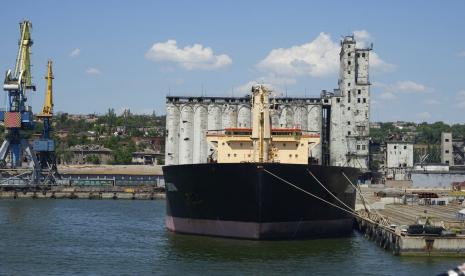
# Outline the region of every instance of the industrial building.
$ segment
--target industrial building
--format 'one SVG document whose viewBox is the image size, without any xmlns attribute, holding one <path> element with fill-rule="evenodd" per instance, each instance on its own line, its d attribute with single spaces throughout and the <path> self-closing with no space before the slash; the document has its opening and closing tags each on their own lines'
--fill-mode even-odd
<svg viewBox="0 0 465 276">
<path fill-rule="evenodd" d="M 413 168 L 414 164 L 414 158 L 413 143 L 409 142 L 401 141 L 392 141 L 386 142 L 385 159 L 385 178 L 388 180 L 395 180 L 399 181 L 410 180 L 410 172 Z"/>
<path fill-rule="evenodd" d="M 400 141 L 394 142 L 391 141 L 386 143 L 386 168 L 413 168 L 413 143 L 407 142 L 398 142 Z"/>
<path fill-rule="evenodd" d="M 452 143 L 452 133 L 447 133 L 443 132 L 442 134 L 441 132 L 441 163 L 446 164 L 453 166 L 454 164 L 453 148 Z"/>
<path fill-rule="evenodd" d="M 443 132 L 441 135 L 441 163 L 446 164 L 450 166 L 461 166 L 465 165 L 465 141 L 462 139 L 453 139 L 452 133 Z"/>
<path fill-rule="evenodd" d="M 271 114 L 272 128 L 297 128 L 321 134 L 321 143 L 311 151 L 310 155 L 321 164 L 356 167 L 367 170 L 369 166 L 369 115 L 370 105 L 369 54 L 371 48 L 357 49 L 354 36 L 345 36 L 341 42 L 339 79 L 337 88 L 330 92 L 323 90 L 319 98 L 301 98 L 285 97 L 272 99 L 273 107 Z M 214 151 L 207 142 L 206 135 L 207 131 L 229 128 L 251 128 L 250 97 L 200 97 L 166 96 L 166 131 L 165 164 L 181 164 L 202 163 L 207 161 L 208 155 Z"/>
</svg>

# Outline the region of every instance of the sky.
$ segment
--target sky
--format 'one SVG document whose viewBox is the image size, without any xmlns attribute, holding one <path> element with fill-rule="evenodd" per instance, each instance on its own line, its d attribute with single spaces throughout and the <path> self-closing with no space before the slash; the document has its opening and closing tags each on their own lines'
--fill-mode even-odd
<svg viewBox="0 0 465 276">
<path fill-rule="evenodd" d="M 32 74 L 38 90 L 28 97 L 34 111 L 40 110 L 44 98 L 46 66 L 49 57 L 54 61 L 54 89 L 55 111 L 74 113 L 105 113 L 110 107 L 119 112 L 127 108 L 136 113 L 165 114 L 165 96 L 170 95 L 195 96 L 241 96 L 246 94 L 253 83 L 265 83 L 272 87 L 276 95 L 319 97 L 320 91 L 337 88 L 339 44 L 342 36 L 354 34 L 360 47 L 374 45 L 370 57 L 371 105 L 371 121 L 401 121 L 464 123 L 465 89 L 465 1 L 217 1 L 47 1 L 4 1 L 0 10 L 0 72 L 14 67 L 20 20 L 27 19 L 33 23 Z M 0 98 L 0 104 L 5 105 L 5 96 Z"/>
</svg>

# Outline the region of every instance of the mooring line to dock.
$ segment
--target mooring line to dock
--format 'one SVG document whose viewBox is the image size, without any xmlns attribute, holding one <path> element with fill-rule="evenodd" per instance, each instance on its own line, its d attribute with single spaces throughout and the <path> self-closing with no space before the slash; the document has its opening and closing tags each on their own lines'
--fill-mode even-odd
<svg viewBox="0 0 465 276">
<path fill-rule="evenodd" d="M 349 210 L 355 212 L 352 208 L 345 203 L 336 196 L 320 182 L 312 172 L 308 169 L 307 170 L 307 171 L 317 182 L 322 188 L 326 190 L 329 194 L 343 205 Z"/>
<path fill-rule="evenodd" d="M 368 221 L 383 228 L 390 230 L 388 231 L 392 231 L 393 230 L 383 224 L 379 224 L 381 223 L 375 221 L 368 217 L 364 217 L 354 211 L 350 209 L 348 210 L 339 206 L 320 197 L 310 192 L 305 190 L 286 180 L 278 176 L 264 168 L 263 169 L 264 171 L 274 177 L 289 185 L 294 188 L 311 196 L 332 206 L 352 215 L 361 219 L 364 220 Z"/>
<path fill-rule="evenodd" d="M 369 211 L 367 207 L 366 206 L 366 201 L 361 192 L 361 191 L 358 186 L 354 185 L 350 179 L 348 178 L 344 172 L 345 171 L 341 171 L 341 173 L 345 178 L 351 185 L 351 186 L 355 188 L 356 191 L 358 191 L 363 204 L 366 211 Z"/>
<path fill-rule="evenodd" d="M 372 207 L 364 197 L 361 191 L 360 187 L 352 183 L 352 181 L 348 178 L 344 172 L 345 171 L 341 171 L 341 173 L 345 178 L 355 189 L 358 193 L 361 199 L 364 206 L 366 212 L 369 213 L 372 209 L 386 224 L 386 226 L 389 226 L 390 224 L 388 220 L 375 209 L 373 208 Z M 367 209 L 366 204 L 367 203 L 370 208 L 370 210 Z"/>
</svg>

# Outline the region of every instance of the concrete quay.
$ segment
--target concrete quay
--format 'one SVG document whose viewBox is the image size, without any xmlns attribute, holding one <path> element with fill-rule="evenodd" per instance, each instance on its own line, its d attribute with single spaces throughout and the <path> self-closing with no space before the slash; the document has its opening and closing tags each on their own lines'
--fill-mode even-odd
<svg viewBox="0 0 465 276">
<path fill-rule="evenodd" d="M 446 236 L 442 236 L 427 234 L 420 234 L 416 235 L 403 232 L 400 227 L 391 225 L 382 218 L 375 214 L 368 214 L 363 211 L 358 211 L 362 218 L 356 218 L 356 228 L 369 239 L 374 241 L 381 247 L 391 252 L 395 255 L 410 256 L 442 256 L 465 257 L 465 235 Z"/>
<path fill-rule="evenodd" d="M 453 202 L 447 205 L 421 205 L 417 203 L 399 204 L 400 203 L 388 204 L 379 204 L 381 200 L 372 195 L 372 190 L 362 189 L 362 194 L 365 193 L 366 204 L 368 209 L 362 208 L 357 211 L 358 217 L 356 217 L 356 229 L 362 233 L 369 239 L 374 241 L 380 246 L 396 255 L 409 256 L 442 256 L 465 257 L 465 221 L 457 219 L 457 212 L 465 208 L 463 205 Z M 413 231 L 409 231 L 409 227 L 425 227 L 418 234 L 414 234 Z M 438 231 L 427 231 L 427 227 L 432 227 Z"/>
<path fill-rule="evenodd" d="M 165 193 L 163 192 L 134 191 L 130 190 L 122 191 L 84 191 L 76 189 L 63 189 L 65 190 L 53 191 L 54 190 L 46 191 L 0 191 L 0 199 L 79 199 L 102 200 L 109 200 L 107 199 L 115 200 L 119 199 L 124 200 L 148 200 L 165 199 Z"/>
</svg>

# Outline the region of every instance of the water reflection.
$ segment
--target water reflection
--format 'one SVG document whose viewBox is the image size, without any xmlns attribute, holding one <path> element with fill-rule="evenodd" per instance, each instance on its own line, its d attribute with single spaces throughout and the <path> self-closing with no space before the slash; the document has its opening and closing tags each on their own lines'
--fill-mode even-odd
<svg viewBox="0 0 465 276">
<path fill-rule="evenodd" d="M 266 241 L 242 240 L 211 237 L 180 234 L 168 232 L 167 237 L 168 246 L 180 257 L 187 258 L 215 259 L 236 261 L 247 260 L 273 260 L 302 259 L 314 257 L 326 257 L 331 258 L 341 254 L 346 254 L 354 249 L 353 237 L 334 238 L 328 239 L 306 240 Z"/>
</svg>

